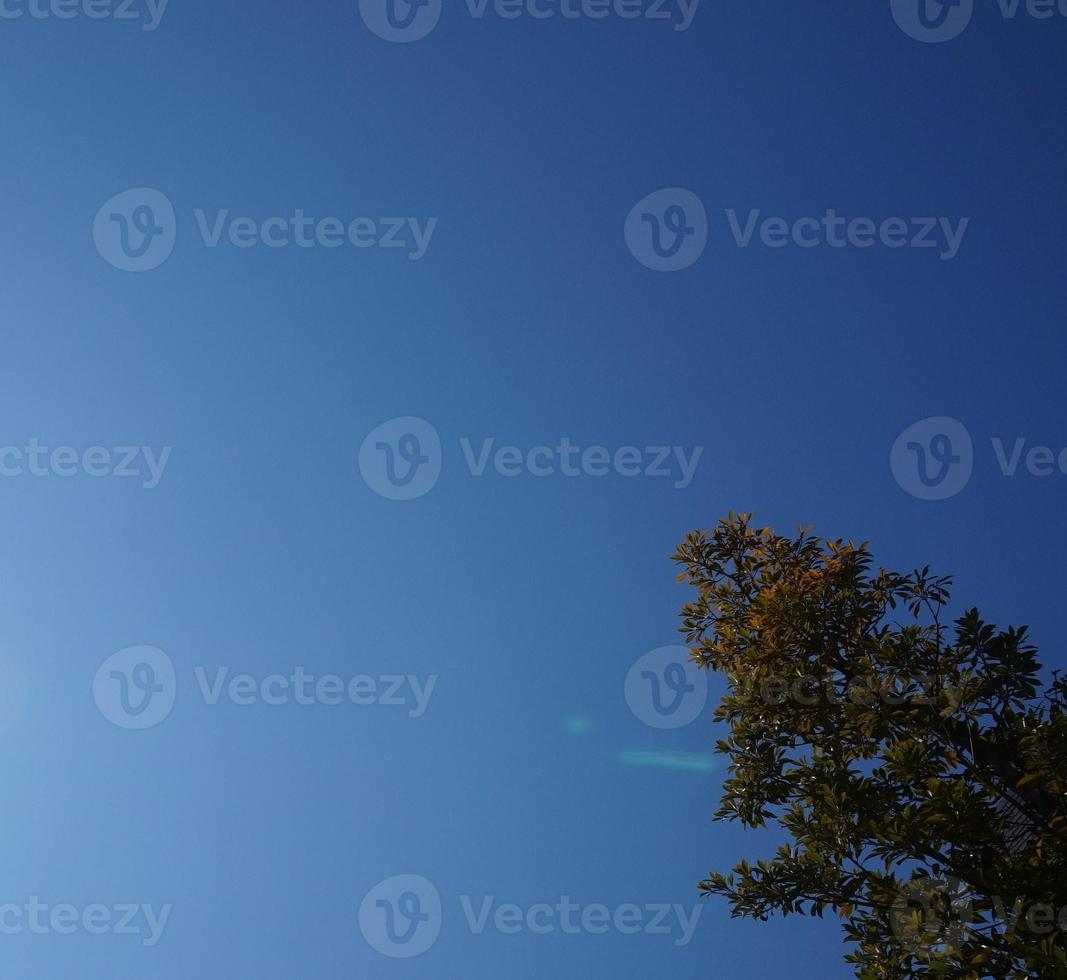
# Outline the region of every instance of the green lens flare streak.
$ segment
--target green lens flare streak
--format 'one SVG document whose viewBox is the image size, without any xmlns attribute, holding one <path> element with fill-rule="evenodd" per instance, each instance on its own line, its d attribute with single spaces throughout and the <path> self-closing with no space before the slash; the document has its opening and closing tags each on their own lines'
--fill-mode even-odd
<svg viewBox="0 0 1067 980">
<path fill-rule="evenodd" d="M 624 765 L 640 767 L 657 767 L 681 771 L 702 772 L 711 772 L 714 767 L 713 757 L 678 753 L 657 750 L 647 751 L 631 750 L 621 751 L 618 761 Z"/>
<path fill-rule="evenodd" d="M 588 718 L 580 715 L 570 715 L 564 723 L 564 727 L 569 733 L 579 735 L 588 733 L 594 730 L 595 726 L 594 722 Z"/>
</svg>

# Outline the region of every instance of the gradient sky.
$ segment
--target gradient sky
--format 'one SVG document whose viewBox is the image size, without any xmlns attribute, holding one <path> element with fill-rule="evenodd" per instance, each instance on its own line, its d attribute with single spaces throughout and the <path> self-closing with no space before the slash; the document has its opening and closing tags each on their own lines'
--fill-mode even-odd
<svg viewBox="0 0 1067 980">
<path fill-rule="evenodd" d="M 1063 103 L 1067 16 L 1005 18 L 994 0 L 979 0 L 972 24 L 954 41 L 924 45 L 898 28 L 887 2 L 701 4 L 687 32 L 656 21 L 474 18 L 450 0 L 435 31 L 413 44 L 388 44 L 363 23 L 358 5 L 172 0 L 155 31 L 136 20 L 0 18 L 2 331 L 0 446 L 172 447 L 158 487 L 119 477 L 2 475 L 2 862 L 0 903 L 174 905 L 158 945 L 121 935 L 0 934 L 0 973 L 30 978 L 275 978 L 849 977 L 834 922 L 735 923 L 720 900 L 708 902 L 688 946 L 661 935 L 471 934 L 460 901 L 513 903 L 694 904 L 699 878 L 774 844 L 713 821 L 722 768 L 625 765 L 677 752 L 698 763 L 721 735 L 706 717 L 672 731 L 646 726 L 624 700 L 626 672 L 646 651 L 677 642 L 677 610 L 688 597 L 667 557 L 684 532 L 741 509 L 784 531 L 811 522 L 821 534 L 869 539 L 882 562 L 955 574 L 958 606 L 978 604 L 994 622 L 1030 623 L 1047 662 L 1062 664 L 1066 475 L 1001 474 L 991 440 L 1066 448 Z M 203 246 L 193 213 L 438 218 L 430 246 L 418 262 L 396 249 Z M 736 247 L 725 212 L 817 218 L 832 208 L 849 217 L 970 219 L 960 253 L 949 262 L 927 248 Z M 193 668 L 268 676 L 300 667 L 313 674 L 438 676 L 423 717 L 389 706 L 204 703 Z M 459 440 L 521 446 L 704 447 L 691 485 L 658 478 L 469 475 Z M 433 881 L 445 908 L 440 940 L 418 959 L 389 959 L 360 934 L 359 905 L 377 883 L 405 873 Z M 661 188 L 687 188 L 706 205 L 708 249 L 684 271 L 655 273 L 630 255 L 622 227 L 635 203 Z M 120 272 L 94 248 L 93 218 L 114 194 L 158 188 L 178 215 L 174 254 L 152 272 Z M 935 415 L 959 419 L 974 441 L 974 475 L 957 496 L 919 500 L 893 479 L 889 450 L 908 425 Z M 92 698 L 97 668 L 134 644 L 165 650 L 178 675 L 172 716 L 144 732 L 111 725 Z M 439 432 L 444 460 L 437 485 L 415 501 L 384 500 L 361 475 L 359 446 L 379 424 L 414 415 Z"/>
</svg>

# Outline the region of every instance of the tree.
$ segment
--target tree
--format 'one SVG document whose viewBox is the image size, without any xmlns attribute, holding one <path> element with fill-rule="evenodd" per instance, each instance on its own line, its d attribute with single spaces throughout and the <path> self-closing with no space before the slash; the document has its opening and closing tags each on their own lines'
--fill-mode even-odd
<svg viewBox="0 0 1067 980">
<path fill-rule="evenodd" d="M 777 824 L 789 837 L 771 859 L 739 862 L 729 875 L 713 872 L 700 886 L 704 893 L 727 897 L 733 915 L 766 920 L 773 914 L 840 915 L 858 978 L 1067 978 L 1067 683 L 1055 674 L 1041 693 L 1040 667 L 1025 627 L 997 629 L 971 608 L 950 627 L 944 621 L 951 580 L 923 569 L 907 574 L 874 569 L 867 544 L 821 540 L 804 529 L 791 538 L 753 527 L 750 515 L 731 515 L 712 531 L 690 532 L 673 556 L 697 596 L 682 609 L 683 631 L 697 665 L 723 673 L 730 683 L 714 715 L 730 732 L 717 747 L 730 761 L 717 818 L 753 827 Z"/>
</svg>

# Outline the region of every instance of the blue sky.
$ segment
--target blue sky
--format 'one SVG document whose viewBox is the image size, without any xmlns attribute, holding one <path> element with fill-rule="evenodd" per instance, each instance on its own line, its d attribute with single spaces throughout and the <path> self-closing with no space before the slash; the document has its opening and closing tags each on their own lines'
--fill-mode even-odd
<svg viewBox="0 0 1067 980">
<path fill-rule="evenodd" d="M 1067 622 L 1060 593 L 1067 477 L 1054 460 L 1065 447 L 1062 67 L 1067 21 L 980 0 L 958 38 L 924 44 L 897 26 L 890 3 L 701 3 L 687 31 L 654 19 L 474 16 L 454 0 L 422 40 L 392 44 L 372 32 L 357 5 L 173 1 L 153 18 L 34 17 L 22 0 L 7 0 L 0 28 L 3 97 L 0 445 L 4 593 L 0 646 L 3 822 L 0 964 L 17 977 L 350 977 L 849 976 L 833 922 L 737 923 L 714 901 L 684 937 L 673 908 L 692 909 L 698 879 L 772 843 L 711 821 L 723 773 L 706 762 L 718 734 L 706 716 L 680 728 L 653 728 L 626 703 L 626 674 L 645 653 L 676 642 L 677 609 L 687 598 L 667 557 L 684 532 L 739 509 L 777 527 L 868 539 L 885 564 L 954 573 L 958 600 L 1004 623 L 1028 622 L 1051 665 Z M 623 233 L 634 205 L 662 189 L 685 189 L 707 216 L 707 246 L 685 268 L 659 273 Z M 914 450 L 890 451 L 914 422 L 955 418 L 972 442 L 970 479 L 954 470 L 943 500 L 916 497 Z M 417 958 L 386 956 L 377 899 L 432 898 L 402 882 L 396 897 L 372 891 L 400 874 L 431 882 L 441 900 L 440 936 Z M 508 932 L 491 919 L 499 906 L 557 905 L 566 897 L 640 927 L 566 930 Z M 127 190 L 157 190 L 152 246 L 171 250 L 151 271 L 117 269 L 118 213 L 139 228 Z M 118 680 L 100 666 L 134 646 L 116 672 L 166 689 L 170 715 L 139 731 L 114 724 Z M 291 677 L 297 668 L 358 686 L 276 705 L 226 687 L 236 675 Z M 387 500 L 382 442 L 404 463 L 403 432 L 379 426 L 419 418 L 420 496 Z M 884 244 L 884 221 L 911 243 L 927 217 L 964 231 L 957 251 Z M 831 246 L 824 223 L 830 210 L 876 229 L 871 247 Z M 77 910 L 74 934 L 29 928 L 33 900 Z M 296 244 L 297 211 L 319 223 L 334 246 Z M 580 448 L 579 476 L 562 474 L 561 440 Z M 138 935 L 115 929 L 126 905 L 137 906 Z M 258 235 L 270 219 L 287 244 L 271 248 Z M 688 759 L 689 767 L 624 765 L 649 758 Z M 675 932 L 646 931 L 662 904 Z M 747 248 L 737 245 L 731 221 L 756 228 Z M 467 921 L 492 896 L 481 933 Z M 945 424 L 917 429 L 928 450 Z M 154 944 L 145 907 L 166 923 Z M 697 466 L 686 484 L 674 447 Z M 970 459 L 957 428 L 950 456 Z"/>
</svg>

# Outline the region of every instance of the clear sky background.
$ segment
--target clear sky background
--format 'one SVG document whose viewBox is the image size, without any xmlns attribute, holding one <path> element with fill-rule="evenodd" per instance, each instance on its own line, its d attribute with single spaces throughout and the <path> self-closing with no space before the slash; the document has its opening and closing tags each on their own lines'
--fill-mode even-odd
<svg viewBox="0 0 1067 980">
<path fill-rule="evenodd" d="M 684 532 L 741 509 L 784 531 L 811 522 L 821 534 L 869 539 L 883 563 L 954 573 L 958 606 L 978 604 L 995 622 L 1030 623 L 1047 662 L 1062 664 L 1066 474 L 1002 476 L 991 439 L 1065 448 L 1064 16 L 1004 18 L 993 0 L 979 0 L 971 26 L 949 43 L 922 44 L 897 27 L 888 3 L 703 2 L 688 32 L 654 21 L 474 18 L 450 0 L 434 33 L 412 44 L 389 44 L 367 28 L 356 4 L 173 0 L 154 32 L 140 21 L 1 19 L 0 446 L 173 447 L 159 486 L 116 477 L 3 475 L 0 648 L 0 903 L 174 905 L 161 941 L 147 949 L 136 935 L 0 933 L 0 972 L 24 978 L 251 978 L 848 977 L 834 922 L 734 923 L 719 900 L 708 903 L 688 946 L 661 935 L 471 934 L 460 897 L 518 903 L 694 903 L 698 879 L 774 843 L 711 821 L 723 772 L 624 765 L 625 752 L 708 756 L 719 733 L 706 717 L 673 731 L 646 726 L 623 699 L 627 670 L 645 652 L 676 641 L 677 610 L 688 597 L 667 557 Z M 846 216 L 971 219 L 959 255 L 947 262 L 930 249 L 735 246 L 725 209 L 798 219 L 834 209 Z M 422 260 L 393 249 L 203 246 L 193 213 L 438 218 Z M 266 676 L 302 666 L 311 674 L 439 676 L 423 717 L 387 705 L 205 705 L 193 668 Z M 458 440 L 535 447 L 565 438 L 582 447 L 705 447 L 691 486 L 657 478 L 469 475 Z M 685 187 L 704 201 L 710 222 L 707 251 L 686 270 L 658 274 L 635 260 L 622 234 L 627 213 L 647 193 Z M 178 215 L 174 254 L 150 273 L 117 270 L 94 248 L 93 217 L 111 196 L 141 186 L 165 193 Z M 139 643 L 165 650 L 178 674 L 172 715 L 144 732 L 114 726 L 93 702 L 93 675 L 110 655 Z M 904 428 L 931 415 L 958 418 L 974 440 L 974 474 L 959 494 L 938 502 L 916 499 L 892 475 L 889 451 Z M 432 880 L 444 904 L 441 938 L 418 959 L 389 959 L 360 933 L 359 904 L 378 882 L 405 873 Z M 386 500 L 360 475 L 359 446 L 377 425 L 405 415 L 427 419 L 443 444 L 441 479 L 417 501 Z"/>
</svg>

